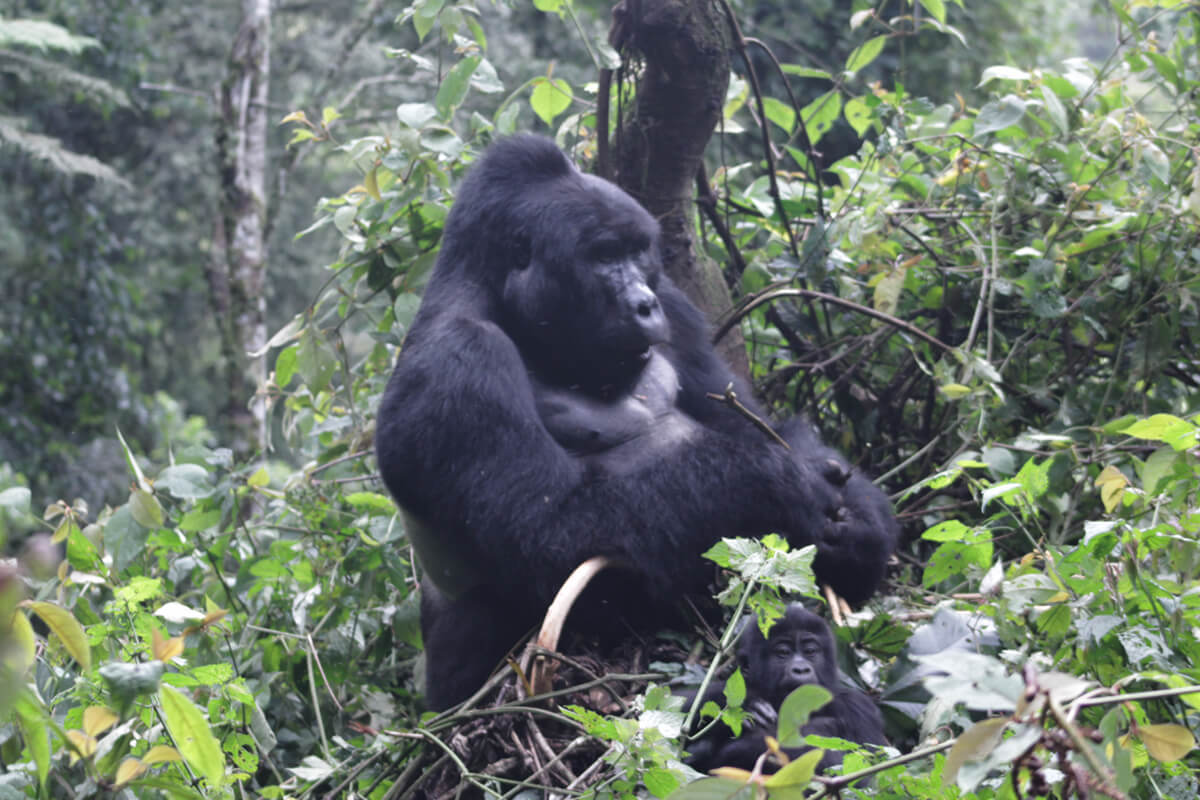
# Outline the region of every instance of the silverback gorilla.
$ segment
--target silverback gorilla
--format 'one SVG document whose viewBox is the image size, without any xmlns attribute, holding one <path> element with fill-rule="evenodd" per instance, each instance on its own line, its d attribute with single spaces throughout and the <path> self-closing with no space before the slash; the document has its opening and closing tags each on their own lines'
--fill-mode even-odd
<svg viewBox="0 0 1200 800">
<path fill-rule="evenodd" d="M 438 261 L 379 408 L 375 446 L 382 479 L 405 513 L 407 529 L 423 570 L 421 619 L 426 652 L 427 704 L 439 710 L 467 698 L 542 614 L 567 574 L 590 556 L 607 556 L 628 568 L 654 608 L 670 607 L 681 594 L 702 590 L 711 573 L 699 555 L 723 536 L 781 533 L 796 545 L 817 544 L 816 574 L 851 602 L 865 601 L 879 585 L 897 534 L 887 498 L 820 441 L 808 423 L 791 423 L 782 432 L 791 450 L 772 441 L 734 410 L 705 396 L 731 385 L 754 410 L 750 392 L 715 354 L 701 312 L 662 274 L 656 221 L 619 187 L 578 171 L 550 141 L 533 136 L 497 141 L 470 172 L 447 219 Z"/>
<path fill-rule="evenodd" d="M 803 734 L 835 737 L 859 743 L 886 744 L 880 712 L 871 699 L 862 692 L 840 685 L 833 638 L 826 622 L 799 604 L 792 604 L 764 637 L 751 614 L 738 640 L 737 659 L 747 688 L 743 707 L 749 716 L 738 738 L 720 723 L 707 735 L 687 747 L 691 753 L 688 762 L 698 770 L 707 771 L 724 765 L 750 770 L 766 748 L 764 736 L 776 734 L 779 710 L 788 694 L 802 685 L 821 685 L 834 695 L 830 703 L 815 712 L 802 730 Z M 841 753 L 828 750 L 820 763 L 821 768 L 841 763 Z M 710 688 L 704 699 L 722 702 L 724 685 Z M 792 758 L 812 748 L 806 747 L 784 748 Z M 767 765 L 764 772 L 773 772 L 775 768 Z"/>
</svg>

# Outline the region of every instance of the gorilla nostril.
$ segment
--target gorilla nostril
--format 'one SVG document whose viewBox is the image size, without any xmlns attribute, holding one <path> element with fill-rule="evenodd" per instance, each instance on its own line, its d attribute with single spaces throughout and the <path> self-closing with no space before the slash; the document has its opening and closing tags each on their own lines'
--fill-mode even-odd
<svg viewBox="0 0 1200 800">
<path fill-rule="evenodd" d="M 636 308 L 636 313 L 642 317 L 651 317 L 658 307 L 658 302 L 656 297 L 650 297 L 639 302 Z"/>
</svg>

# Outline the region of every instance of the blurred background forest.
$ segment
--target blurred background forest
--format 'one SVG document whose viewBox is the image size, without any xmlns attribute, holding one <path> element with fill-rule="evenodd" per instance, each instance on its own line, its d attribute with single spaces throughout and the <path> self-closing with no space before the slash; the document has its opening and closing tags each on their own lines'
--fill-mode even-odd
<svg viewBox="0 0 1200 800">
<path fill-rule="evenodd" d="M 551 136 L 587 170 L 605 160 L 597 144 L 628 121 L 656 53 L 609 39 L 613 6 L 591 0 L 217 2 L 188 6 L 149 2 L 3 2 L 0 10 L 0 534 L 13 557 L 0 572 L 0 663 L 0 796 L 449 796 L 455 792 L 731 797 L 738 783 L 705 784 L 680 761 L 682 714 L 656 686 L 695 669 L 695 656 L 663 657 L 622 678 L 623 710 L 532 711 L 523 702 L 422 718 L 415 571 L 402 523 L 375 476 L 370 444 L 379 395 L 419 301 L 460 176 L 493 137 L 526 130 Z M 697 256 L 684 281 L 776 415 L 803 414 L 893 496 L 905 535 L 884 595 L 837 625 L 845 674 L 881 702 L 894 750 L 850 752 L 844 772 L 872 771 L 871 795 L 887 797 L 1197 797 L 1200 667 L 1200 224 L 1200 5 L 1192 0 L 810 0 L 680 1 L 714 13 L 730 60 L 719 75 L 724 99 L 683 224 Z M 740 607 L 802 580 L 770 547 L 728 567 Z M 759 789 L 793 798 L 810 783 L 811 769 Z M 706 635 L 704 660 L 723 660 L 720 636 Z M 665 0 L 622 3 L 633 18 Z M 818 795 L 862 791 L 820 783 Z"/>
</svg>

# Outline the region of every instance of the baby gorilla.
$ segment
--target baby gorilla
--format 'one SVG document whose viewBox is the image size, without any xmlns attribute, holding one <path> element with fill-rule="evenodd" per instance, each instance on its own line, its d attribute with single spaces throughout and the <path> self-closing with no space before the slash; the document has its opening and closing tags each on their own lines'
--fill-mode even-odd
<svg viewBox="0 0 1200 800">
<path fill-rule="evenodd" d="M 747 618 L 737 646 L 737 660 L 746 684 L 746 696 L 743 706 L 748 715 L 741 735 L 735 738 L 730 729 L 720 723 L 705 736 L 690 745 L 689 764 L 702 772 L 727 765 L 750 770 L 765 749 L 765 735 L 775 735 L 779 710 L 789 693 L 803 685 L 821 685 L 833 694 L 831 702 L 814 713 L 802 730 L 802 734 L 835 737 L 858 743 L 886 744 L 880 712 L 871 699 L 862 692 L 840 685 L 831 630 L 822 619 L 797 603 L 789 606 L 784 617 L 776 622 L 765 639 L 752 615 Z M 830 750 L 820 763 L 821 768 L 841 764 L 841 754 Z M 722 701 L 724 685 L 709 690 L 704 700 Z M 783 748 L 792 759 L 813 748 L 803 746 Z M 768 764 L 763 771 L 772 773 L 776 767 Z"/>
</svg>

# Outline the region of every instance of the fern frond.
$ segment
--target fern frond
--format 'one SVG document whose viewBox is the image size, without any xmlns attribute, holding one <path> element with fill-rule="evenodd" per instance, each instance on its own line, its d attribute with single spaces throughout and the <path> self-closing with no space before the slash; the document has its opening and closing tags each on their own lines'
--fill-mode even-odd
<svg viewBox="0 0 1200 800">
<path fill-rule="evenodd" d="M 0 117 L 0 147 L 6 144 L 15 148 L 28 156 L 45 162 L 60 172 L 73 175 L 87 175 L 102 181 L 116 184 L 128 189 L 132 188 L 128 181 L 108 165 L 90 156 L 73 152 L 64 148 L 61 142 L 55 138 L 27 131 L 22 129 L 20 120 L 9 117 Z"/>
<path fill-rule="evenodd" d="M 99 42 L 91 37 L 74 35 L 61 26 L 43 20 L 25 19 L 0 19 L 0 46 L 21 46 L 45 51 L 54 50 L 77 54 L 90 47 L 99 47 Z"/>
<path fill-rule="evenodd" d="M 105 101 L 124 107 L 130 106 L 129 98 L 124 91 L 103 80 L 78 72 L 53 61 L 5 49 L 0 49 L 0 63 L 6 62 L 13 66 L 9 71 L 16 74 L 19 80 L 27 82 L 36 80 L 40 83 L 49 83 L 82 93 L 91 101 Z"/>
</svg>

